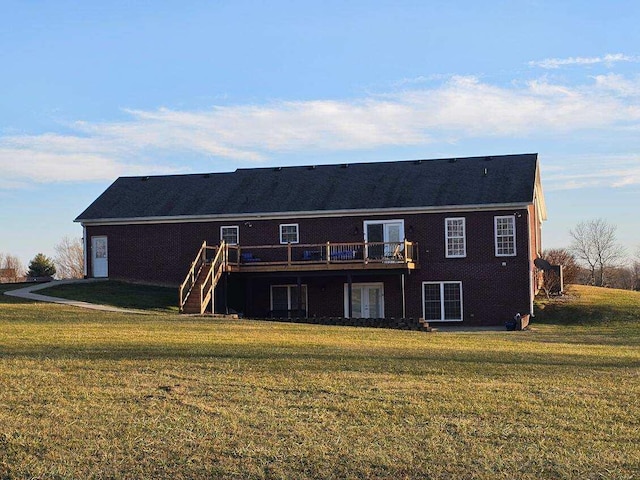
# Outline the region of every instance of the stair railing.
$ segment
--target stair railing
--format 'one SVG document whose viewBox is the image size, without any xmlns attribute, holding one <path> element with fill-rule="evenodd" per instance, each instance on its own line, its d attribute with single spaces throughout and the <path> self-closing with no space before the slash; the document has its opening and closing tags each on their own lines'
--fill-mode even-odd
<svg viewBox="0 0 640 480">
<path fill-rule="evenodd" d="M 185 304 L 194 285 L 202 267 L 206 262 L 206 251 L 207 247 L 205 240 L 191 265 L 189 270 L 184 280 L 179 289 L 179 309 L 182 313 Z"/>
<path fill-rule="evenodd" d="M 203 314 L 206 307 L 212 298 L 213 292 L 217 284 L 219 279 L 224 271 L 225 266 L 227 262 L 227 250 L 225 241 L 223 239 L 210 266 L 205 279 L 200 286 L 200 314 Z"/>
</svg>

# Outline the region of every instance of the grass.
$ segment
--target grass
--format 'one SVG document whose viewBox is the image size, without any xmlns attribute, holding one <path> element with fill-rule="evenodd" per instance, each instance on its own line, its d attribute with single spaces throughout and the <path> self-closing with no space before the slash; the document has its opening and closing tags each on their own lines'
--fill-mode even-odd
<svg viewBox="0 0 640 480">
<path fill-rule="evenodd" d="M 148 310 L 160 312 L 178 312 L 178 289 L 174 288 L 134 284 L 111 280 L 107 281 L 77 284 L 56 285 L 41 292 L 45 295 L 93 303 L 110 305 L 121 308 Z"/>
<path fill-rule="evenodd" d="M 607 291 L 607 307 L 597 297 L 599 289 L 576 289 L 568 301 L 544 304 L 544 323 L 535 322 L 529 332 L 431 333 L 183 317 L 176 315 L 136 316 L 25 302 L 0 296 L 0 444 L 0 478 L 323 478 L 632 479 L 640 473 L 640 377 L 640 323 L 634 313 L 640 306 L 640 294 L 625 301 L 614 291 Z M 575 305 L 584 304 L 577 312 L 617 310 L 599 322 L 595 315 L 578 315 L 589 322 L 575 321 Z"/>
</svg>

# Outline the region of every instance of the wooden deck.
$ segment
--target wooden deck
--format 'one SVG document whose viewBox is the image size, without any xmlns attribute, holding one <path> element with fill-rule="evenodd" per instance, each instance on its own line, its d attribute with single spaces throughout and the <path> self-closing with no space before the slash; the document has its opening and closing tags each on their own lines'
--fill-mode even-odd
<svg viewBox="0 0 640 480">
<path fill-rule="evenodd" d="M 227 245 L 226 271 L 231 272 L 279 272 L 369 270 L 411 270 L 419 268 L 417 260 L 417 243 L 404 241 L 402 242 L 367 242 L 308 244 L 294 244 L 251 246 Z"/>
<path fill-rule="evenodd" d="M 413 262 L 399 262 L 395 261 L 383 262 L 377 261 L 366 262 L 354 261 L 352 262 L 344 261 L 339 263 L 335 262 L 328 263 L 324 262 L 305 262 L 286 264 L 288 263 L 252 263 L 235 265 L 227 264 L 227 272 L 244 272 L 248 273 L 289 271 L 293 272 L 310 271 L 333 271 L 356 270 L 369 270 L 406 269 L 411 270 L 419 268 L 419 265 Z"/>
<path fill-rule="evenodd" d="M 222 241 L 218 247 L 210 246 L 204 241 L 179 288 L 179 308 L 182 313 L 203 313 L 210 303 L 213 311 L 214 291 L 223 272 L 247 273 L 276 272 L 300 272 L 384 270 L 392 270 L 401 271 L 419 268 L 417 243 L 404 240 L 400 242 L 365 242 L 306 244 L 294 244 L 250 246 L 230 245 Z"/>
</svg>

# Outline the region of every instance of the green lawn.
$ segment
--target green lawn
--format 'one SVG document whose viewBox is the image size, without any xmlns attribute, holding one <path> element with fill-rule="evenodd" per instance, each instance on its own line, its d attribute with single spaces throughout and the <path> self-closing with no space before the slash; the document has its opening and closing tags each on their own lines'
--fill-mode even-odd
<svg viewBox="0 0 640 480">
<path fill-rule="evenodd" d="M 42 294 L 68 299 L 115 306 L 121 308 L 146 310 L 178 313 L 178 289 L 174 288 L 133 284 L 111 280 L 88 283 L 58 285 L 42 290 Z"/>
<path fill-rule="evenodd" d="M 327 478 L 629 479 L 638 478 L 640 467 L 640 339 L 640 294 L 604 291 L 582 287 L 562 301 L 544 305 L 543 313 L 526 332 L 432 333 L 184 317 L 169 313 L 141 316 L 90 311 L 56 305 L 45 305 L 0 297 L 0 479 L 27 478 Z M 589 311 L 611 312 L 599 319 Z"/>
</svg>

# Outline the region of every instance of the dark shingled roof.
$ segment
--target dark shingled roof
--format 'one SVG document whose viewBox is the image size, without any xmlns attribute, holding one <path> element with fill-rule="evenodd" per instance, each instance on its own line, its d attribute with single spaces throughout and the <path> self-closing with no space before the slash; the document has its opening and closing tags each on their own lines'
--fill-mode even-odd
<svg viewBox="0 0 640 480">
<path fill-rule="evenodd" d="M 381 209 L 517 203 L 533 203 L 537 164 L 537 154 L 522 154 L 485 157 L 328 165 L 241 169 L 228 173 L 222 173 L 119 178 L 78 217 L 75 221 L 163 217 L 224 215 L 369 209 Z"/>
</svg>

